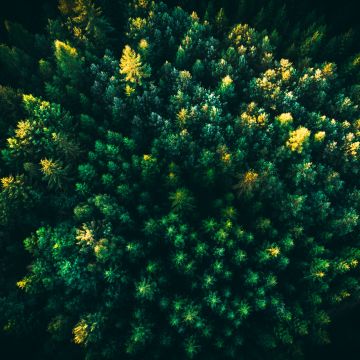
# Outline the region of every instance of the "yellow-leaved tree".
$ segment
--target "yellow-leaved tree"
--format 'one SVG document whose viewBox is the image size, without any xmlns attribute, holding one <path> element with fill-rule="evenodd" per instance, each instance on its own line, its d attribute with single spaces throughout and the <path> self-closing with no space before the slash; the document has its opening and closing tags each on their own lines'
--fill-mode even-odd
<svg viewBox="0 0 360 360">
<path fill-rule="evenodd" d="M 68 44 L 63 42 L 59 40 L 55 40 L 54 44 L 55 48 L 55 56 L 58 67 L 64 76 L 71 78 L 74 81 L 78 81 L 81 72 L 82 66 L 82 61 L 78 53 L 77 49 Z"/>
<path fill-rule="evenodd" d="M 150 66 L 142 63 L 140 54 L 138 54 L 128 45 L 126 45 L 122 52 L 122 56 L 120 60 L 120 74 L 125 75 L 125 81 L 132 84 L 132 85 L 137 84 L 141 84 L 142 79 L 150 76 Z M 134 88 L 127 83 L 126 91 L 129 96 L 133 92 Z"/>
</svg>

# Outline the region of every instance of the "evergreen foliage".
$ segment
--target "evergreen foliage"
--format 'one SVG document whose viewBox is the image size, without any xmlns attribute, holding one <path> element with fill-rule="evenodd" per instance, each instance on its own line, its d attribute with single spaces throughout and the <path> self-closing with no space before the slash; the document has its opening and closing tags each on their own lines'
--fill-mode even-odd
<svg viewBox="0 0 360 360">
<path fill-rule="evenodd" d="M 227 13 L 228 1 L 218 10 L 215 2 L 199 2 L 199 14 L 185 10 L 188 2 L 176 7 L 158 1 L 134 0 L 126 7 L 127 25 L 113 23 L 117 16 L 104 10 L 125 7 L 120 1 L 60 0 L 60 17 L 50 20 L 46 34 L 32 35 L 20 25 L 8 23 L 9 43 L 0 45 L 0 128 L 1 164 L 0 221 L 0 324 L 4 334 L 19 339 L 35 332 L 46 333 L 44 355 L 71 342 L 82 348 L 85 359 L 300 359 L 305 342 L 328 343 L 327 328 L 335 311 L 360 298 L 360 192 L 359 185 L 360 117 L 359 98 L 360 61 L 350 32 L 332 37 L 326 33 L 325 23 L 312 15 L 289 31 L 285 8 L 275 0 L 255 12 L 256 1 L 238 1 L 236 23 Z"/>
</svg>

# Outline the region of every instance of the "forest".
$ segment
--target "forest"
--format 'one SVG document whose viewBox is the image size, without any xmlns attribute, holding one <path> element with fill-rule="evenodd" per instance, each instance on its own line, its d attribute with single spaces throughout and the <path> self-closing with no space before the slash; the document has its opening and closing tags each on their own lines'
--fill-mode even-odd
<svg viewBox="0 0 360 360">
<path fill-rule="evenodd" d="M 360 78 L 360 26 L 356 1 L 288 0 L 45 0 L 27 1 L 16 0 L 0 6 L 0 356 L 4 360 L 32 359 L 47 360 L 298 360 L 357 358 L 360 351 Z"/>
</svg>

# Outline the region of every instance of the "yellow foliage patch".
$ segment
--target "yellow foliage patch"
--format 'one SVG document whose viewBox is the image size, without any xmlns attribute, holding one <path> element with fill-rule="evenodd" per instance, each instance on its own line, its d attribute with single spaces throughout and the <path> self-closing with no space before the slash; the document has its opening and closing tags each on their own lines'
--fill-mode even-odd
<svg viewBox="0 0 360 360">
<path fill-rule="evenodd" d="M 279 247 L 272 247 L 265 250 L 270 254 L 271 257 L 276 257 L 280 254 L 280 250 Z"/>
<path fill-rule="evenodd" d="M 304 143 L 306 142 L 309 137 L 311 132 L 307 128 L 303 127 L 299 127 L 298 129 L 291 132 L 290 133 L 290 137 L 286 144 L 290 149 L 292 151 L 300 153 L 302 152 Z"/>
<path fill-rule="evenodd" d="M 88 328 L 88 324 L 84 321 L 86 320 L 80 320 L 80 322 L 74 327 L 73 332 L 74 338 L 74 342 L 77 344 L 83 344 L 85 341 L 89 333 Z"/>
</svg>

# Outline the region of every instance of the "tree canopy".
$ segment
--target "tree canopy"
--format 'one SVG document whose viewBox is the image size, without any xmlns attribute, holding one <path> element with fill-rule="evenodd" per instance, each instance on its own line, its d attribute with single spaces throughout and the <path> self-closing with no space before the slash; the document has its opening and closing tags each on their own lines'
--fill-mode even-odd
<svg viewBox="0 0 360 360">
<path fill-rule="evenodd" d="M 277 0 L 254 12 L 249 1 L 240 1 L 236 23 L 226 13 L 227 1 L 220 10 L 213 0 L 204 12 L 188 11 L 186 1 L 180 7 L 158 1 L 134 0 L 125 6 L 120 0 L 60 0 L 58 17 L 50 19 L 45 34 L 32 34 L 19 25 L 8 27 L 9 42 L 0 46 L 0 145 L 1 149 L 0 170 L 0 324 L 4 335 L 16 339 L 42 333 L 43 359 L 55 350 L 63 360 L 78 346 L 84 359 L 301 359 L 307 342 L 328 343 L 327 327 L 336 312 L 360 298 L 360 191 L 359 187 L 360 115 L 360 56 L 356 49 L 357 33 L 347 32 L 331 36 L 322 20 L 311 14 L 289 30 L 286 8 Z M 252 19 L 242 23 L 242 14 Z"/>
</svg>

